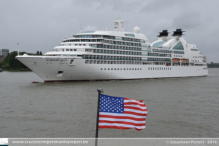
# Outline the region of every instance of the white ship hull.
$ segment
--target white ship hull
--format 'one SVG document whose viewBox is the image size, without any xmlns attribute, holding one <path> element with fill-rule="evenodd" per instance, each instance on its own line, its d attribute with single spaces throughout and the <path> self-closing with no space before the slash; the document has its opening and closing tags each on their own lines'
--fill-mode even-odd
<svg viewBox="0 0 219 146">
<path fill-rule="evenodd" d="M 157 78 L 180 77 L 185 77 L 204 76 L 208 75 L 208 71 L 207 66 L 170 66 L 160 65 L 126 64 L 85 64 L 85 59 L 74 59 L 74 65 L 70 65 L 71 59 L 62 59 L 57 57 L 50 59 L 43 57 L 17 56 L 18 61 L 19 60 L 34 72 L 41 78 L 46 82 L 65 81 L 73 81 L 96 80 L 125 80 L 134 79 Z M 63 71 L 64 73 L 58 74 L 59 71 Z"/>
</svg>

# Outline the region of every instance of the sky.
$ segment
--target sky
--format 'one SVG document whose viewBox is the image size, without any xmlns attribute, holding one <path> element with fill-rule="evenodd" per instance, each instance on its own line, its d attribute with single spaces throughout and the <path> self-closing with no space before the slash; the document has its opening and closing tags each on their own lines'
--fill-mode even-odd
<svg viewBox="0 0 219 146">
<path fill-rule="evenodd" d="M 156 41 L 156 36 L 164 29 L 168 29 L 168 30 L 172 36 L 173 31 L 179 28 L 185 31 L 183 36 L 188 43 L 195 44 L 201 52 L 203 56 L 207 56 L 207 62 L 219 62 L 218 44 L 219 34 L 219 8 L 218 10 L 219 0 L 136 0 L 0 0 L 0 49 L 7 48 L 11 51 L 17 51 L 17 44 L 19 41 L 20 47 L 20 51 L 24 51 L 30 53 L 35 53 L 40 50 L 44 53 L 51 50 L 61 42 L 65 38 L 71 36 L 80 32 L 80 24 L 84 30 L 105 30 L 106 28 L 109 30 L 114 30 L 114 25 L 113 21 L 118 17 L 129 22 L 124 25 L 124 30 L 128 32 L 133 32 L 133 28 L 137 26 L 140 27 L 140 32 L 146 35 L 150 42 Z"/>
</svg>

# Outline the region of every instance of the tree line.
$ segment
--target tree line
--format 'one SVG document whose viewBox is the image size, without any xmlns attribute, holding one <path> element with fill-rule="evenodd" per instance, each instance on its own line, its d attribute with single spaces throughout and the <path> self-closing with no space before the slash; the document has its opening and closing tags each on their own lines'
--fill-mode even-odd
<svg viewBox="0 0 219 146">
<path fill-rule="evenodd" d="M 12 51 L 14 52 L 8 53 L 8 54 L 2 63 L 0 63 L 0 66 L 3 70 L 8 71 L 29 71 L 31 70 L 27 67 L 25 65 L 15 58 L 18 54 L 17 51 Z M 35 53 L 19 52 L 19 55 L 27 54 L 30 55 L 42 55 L 42 52 L 40 51 L 38 51 Z"/>
<path fill-rule="evenodd" d="M 211 62 L 210 64 L 207 64 L 208 68 L 219 68 L 219 63 L 215 63 Z"/>
</svg>

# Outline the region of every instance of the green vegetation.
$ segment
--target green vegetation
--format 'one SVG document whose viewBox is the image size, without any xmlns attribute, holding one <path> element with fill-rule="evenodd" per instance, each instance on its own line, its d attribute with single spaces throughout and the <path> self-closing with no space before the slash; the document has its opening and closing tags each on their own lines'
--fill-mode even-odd
<svg viewBox="0 0 219 146">
<path fill-rule="evenodd" d="M 10 53 L 6 56 L 6 57 L 2 63 L 0 63 L 0 67 L 2 67 L 3 71 L 31 71 L 31 70 L 18 60 L 15 58 L 18 54 L 17 55 L 17 51 L 15 51 Z M 25 54 L 32 55 L 42 55 L 42 52 L 41 51 L 37 51 L 36 54 L 23 52 L 18 53 L 21 55 Z"/>
</svg>

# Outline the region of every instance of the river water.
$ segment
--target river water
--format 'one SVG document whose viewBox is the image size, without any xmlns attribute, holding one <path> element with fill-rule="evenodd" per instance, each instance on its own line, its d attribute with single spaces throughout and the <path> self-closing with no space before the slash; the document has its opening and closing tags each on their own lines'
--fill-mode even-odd
<svg viewBox="0 0 219 146">
<path fill-rule="evenodd" d="M 118 96 L 143 100 L 147 106 L 148 112 L 146 123 L 146 129 L 139 131 L 133 130 L 99 129 L 99 137 L 106 138 L 167 138 L 186 138 L 191 137 L 196 138 L 213 138 L 218 137 L 219 133 L 219 78 L 219 69 L 209 69 L 209 75 L 205 77 L 177 78 L 155 79 L 124 81 L 104 81 L 82 82 L 56 83 L 43 83 L 33 84 L 32 81 L 43 82 L 37 75 L 32 72 L 6 72 L 0 73 L 0 137 L 13 138 L 11 137 L 22 138 L 95 138 L 96 108 L 97 110 L 97 93 L 96 89 L 103 88 L 105 94 L 114 96 Z"/>
</svg>

